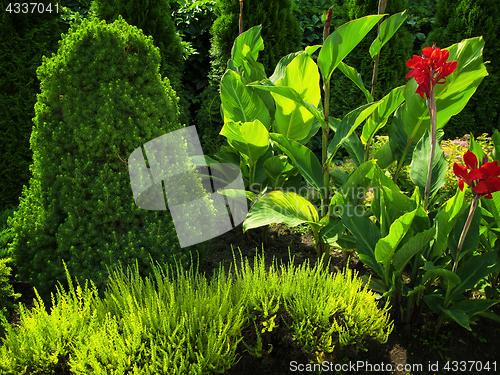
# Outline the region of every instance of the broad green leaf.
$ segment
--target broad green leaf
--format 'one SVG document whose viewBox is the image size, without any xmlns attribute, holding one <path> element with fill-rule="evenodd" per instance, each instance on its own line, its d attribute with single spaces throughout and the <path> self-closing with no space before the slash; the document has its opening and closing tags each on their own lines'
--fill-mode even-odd
<svg viewBox="0 0 500 375">
<path fill-rule="evenodd" d="M 401 166 L 411 163 L 412 155 L 416 142 L 410 141 L 405 129 L 402 118 L 404 113 L 405 105 L 401 105 L 396 111 L 388 130 L 389 132 L 389 142 L 393 157 L 393 159 L 385 160 L 388 165 L 397 160 Z"/>
<path fill-rule="evenodd" d="M 347 114 L 342 120 L 337 129 L 332 140 L 328 146 L 328 161 L 331 162 L 331 160 L 335 155 L 338 150 L 342 145 L 350 136 L 356 129 L 360 125 L 366 120 L 366 118 L 372 114 L 380 104 L 379 102 L 374 102 L 376 103 L 371 103 L 361 106 Z"/>
<path fill-rule="evenodd" d="M 275 99 L 276 99 L 275 93 L 291 100 L 307 109 L 314 116 L 322 123 L 324 122 L 323 116 L 321 111 L 317 109 L 314 105 L 303 100 L 297 91 L 290 87 L 274 85 L 270 80 L 262 80 L 262 81 L 250 83 L 247 86 L 255 88 L 261 90 L 270 91 Z"/>
<path fill-rule="evenodd" d="M 338 66 L 339 70 L 348 78 L 362 91 L 365 96 L 368 103 L 369 103 L 374 101 L 372 96 L 370 92 L 366 89 L 363 81 L 361 76 L 357 71 L 356 69 L 348 65 L 343 62 L 340 62 Z"/>
<path fill-rule="evenodd" d="M 495 129 L 492 136 L 493 144 L 494 146 L 491 155 L 494 161 L 499 161 L 500 163 L 500 132 L 496 129 Z"/>
<path fill-rule="evenodd" d="M 233 121 L 236 122 L 252 122 L 257 119 L 268 129 L 270 126 L 270 115 L 268 110 L 264 103 L 257 93 L 248 87 L 245 79 L 232 70 L 229 70 L 222 76 L 220 93 L 223 111 L 224 123 Z"/>
<path fill-rule="evenodd" d="M 320 75 L 317 66 L 307 53 L 300 53 L 293 61 L 289 63 L 282 78 L 275 84 L 280 87 L 289 87 L 295 90 L 305 102 L 309 103 L 317 107 L 321 98 L 321 92 L 319 83 L 320 79 Z M 289 139 L 298 140 L 304 139 L 309 133 L 312 127 L 315 117 L 302 105 L 281 95 L 271 92 L 275 101 L 277 106 L 275 116 L 276 126 L 279 132 Z"/>
<path fill-rule="evenodd" d="M 405 21 L 407 17 L 406 10 L 401 13 L 395 14 L 383 21 L 380 27 L 380 32 L 370 47 L 369 51 L 372 58 L 379 53 L 381 49 L 391 38 Z"/>
<path fill-rule="evenodd" d="M 477 249 L 479 242 L 479 228 L 481 220 L 481 209 L 476 209 L 465 238 L 459 258 L 459 260 L 469 251 Z M 448 245 L 452 258 L 456 261 L 458 244 L 464 227 L 469 214 L 469 209 L 470 205 L 467 205 L 467 209 L 459 216 L 455 226 L 448 239 Z"/>
<path fill-rule="evenodd" d="M 221 148 L 219 152 L 214 155 L 220 162 L 233 164 L 238 165 L 240 164 L 240 160 L 241 156 L 240 155 L 236 150 L 229 146 L 221 146 Z"/>
<path fill-rule="evenodd" d="M 342 191 L 341 192 L 345 200 L 349 200 L 352 202 L 356 202 L 358 199 L 358 187 L 361 182 L 373 168 L 375 164 L 374 161 L 370 160 L 362 164 L 351 174 L 346 182 L 342 187 Z M 362 191 L 363 195 L 366 192 Z"/>
<path fill-rule="evenodd" d="M 287 178 L 292 176 L 298 174 L 298 169 L 288 163 L 287 156 L 283 155 L 277 155 L 271 157 L 264 161 L 263 166 L 266 173 L 275 183 L 274 186 L 277 187 L 281 186 L 286 179 Z"/>
<path fill-rule="evenodd" d="M 375 247 L 381 237 L 380 231 L 368 217 L 364 216 L 359 216 L 349 211 L 348 205 L 347 204 L 344 209 L 344 213 L 342 216 L 342 221 L 344 225 L 352 234 L 356 240 L 358 256 L 363 263 L 370 267 L 381 277 L 383 276 L 383 270 L 380 264 L 375 260 Z"/>
<path fill-rule="evenodd" d="M 320 48 L 323 46 L 321 45 L 314 45 L 312 46 L 306 46 L 305 51 L 307 54 L 311 56 L 312 55 Z"/>
<path fill-rule="evenodd" d="M 441 307 L 440 309 L 449 317 L 463 327 L 469 330 L 470 331 L 471 329 L 469 325 L 469 318 L 465 312 L 461 310 L 453 309 L 446 309 Z"/>
<path fill-rule="evenodd" d="M 344 142 L 343 146 L 346 150 L 354 162 L 356 166 L 361 165 L 364 161 L 364 148 L 359 138 L 354 131 Z M 332 131 L 336 132 L 341 121 L 333 117 L 329 117 L 329 126 Z"/>
<path fill-rule="evenodd" d="M 252 167 L 256 164 L 258 158 L 266 152 L 269 146 L 268 135 L 269 134 L 267 130 L 259 120 L 252 122 L 239 123 L 231 122 L 225 123 L 220 133 L 227 138 L 229 144 L 241 153 L 245 158 L 249 166 Z"/>
<path fill-rule="evenodd" d="M 457 67 L 456 71 L 446 78 L 446 84 L 438 84 L 435 89 L 435 93 L 437 110 L 437 129 L 443 128 L 448 122 L 451 117 L 459 113 L 465 106 L 481 82 L 488 74 L 485 66 L 483 62 L 482 52 L 484 45 L 484 41 L 482 37 L 475 37 L 477 38 L 466 39 L 445 49 L 449 51 L 449 56 L 448 61 L 457 61 Z M 417 86 L 416 82 L 413 78 L 406 84 L 405 95 L 406 100 L 403 120 L 410 142 L 415 142 L 419 140 L 426 130 L 430 130 L 430 119 L 425 100 L 415 93 Z"/>
<path fill-rule="evenodd" d="M 481 200 L 481 204 L 490 212 L 494 219 L 497 227 L 500 227 L 500 192 L 495 192 L 493 193 L 492 194 L 492 199 L 483 199 Z"/>
<path fill-rule="evenodd" d="M 324 81 L 329 81 L 334 70 L 347 55 L 353 50 L 384 15 L 370 15 L 349 22 L 339 27 L 331 34 L 328 37 L 323 44 L 318 57 L 318 63 Z"/>
<path fill-rule="evenodd" d="M 322 166 L 315 154 L 306 147 L 295 141 L 289 140 L 282 135 L 277 133 L 270 133 L 270 137 L 283 152 L 292 160 L 293 164 L 297 167 L 304 178 L 315 190 L 319 191 L 321 196 L 323 197 L 323 189 L 321 188 L 323 185 Z"/>
<path fill-rule="evenodd" d="M 436 239 L 433 244 L 429 259 L 432 260 L 440 256 L 447 249 L 449 236 L 457 221 L 460 216 L 464 211 L 464 197 L 465 193 L 457 189 L 457 193 L 441 207 L 435 219 L 437 232 L 436 233 Z"/>
<path fill-rule="evenodd" d="M 263 40 L 261 36 L 262 25 L 258 25 L 251 28 L 237 37 L 233 45 L 231 53 L 231 58 L 235 66 L 240 67 L 245 59 L 251 56 L 255 62 L 256 60 L 257 62 L 259 51 L 264 50 L 264 45 Z"/>
<path fill-rule="evenodd" d="M 464 263 L 458 265 L 456 272 L 462 282 L 452 289 L 451 296 L 452 298 L 457 296 L 467 290 L 474 288 L 478 282 L 489 274 L 494 266 L 497 258 L 498 251 L 484 253 L 478 256 L 474 256 Z"/>
<path fill-rule="evenodd" d="M 299 55 L 303 53 L 300 51 L 298 52 L 292 53 L 285 56 L 281 58 L 277 65 L 273 74 L 269 79 L 273 84 L 275 84 L 281 79 L 282 79 L 285 73 L 286 67 Z"/>
<path fill-rule="evenodd" d="M 319 218 L 316 208 L 308 201 L 295 193 L 277 190 L 266 194 L 255 202 L 247 216 L 243 224 L 244 231 L 255 228 L 274 223 L 283 223 L 292 227 L 307 222 L 318 222 Z"/>
<path fill-rule="evenodd" d="M 394 255 L 393 259 L 393 263 L 397 273 L 400 274 L 402 273 L 406 265 L 413 257 L 416 254 L 426 246 L 427 246 L 434 236 L 436 231 L 435 226 L 429 229 L 418 233 L 414 236 L 409 239 Z"/>
<path fill-rule="evenodd" d="M 412 223 L 416 213 L 416 209 L 403 215 L 393 222 L 390 228 L 388 235 L 378 241 L 375 248 L 375 258 L 378 263 L 382 264 L 384 270 L 384 274 L 383 278 L 388 286 L 391 282 L 389 272 L 390 274 L 390 266 L 392 262 L 395 251 L 401 241 L 405 236 Z"/>
<path fill-rule="evenodd" d="M 452 288 L 459 284 L 461 281 L 457 274 L 449 270 L 441 268 L 434 268 L 426 271 L 422 279 L 422 284 L 425 284 L 429 279 L 433 279 L 436 277 L 440 277 L 442 285 L 443 284 L 449 285 L 451 289 Z"/>
<path fill-rule="evenodd" d="M 389 118 L 393 113 L 404 101 L 404 86 L 401 86 L 394 89 L 388 94 L 378 101 L 379 105 L 367 120 L 363 128 L 361 140 L 365 146 L 387 122 Z"/>
<path fill-rule="evenodd" d="M 428 173 L 431 151 L 431 135 L 427 131 L 417 144 L 413 153 L 413 158 L 410 167 L 410 177 L 414 184 L 419 187 L 422 199 L 423 199 L 425 193 L 425 189 L 428 177 Z M 429 198 L 432 198 L 437 191 L 446 183 L 446 174 L 448 166 L 444 153 L 438 141 L 435 146 L 434 160 L 432 166 L 431 180 Z"/>
<path fill-rule="evenodd" d="M 484 312 L 494 305 L 500 302 L 500 300 L 478 299 L 467 299 L 453 304 L 452 307 L 454 309 L 463 311 L 469 318 L 479 313 Z"/>
<path fill-rule="evenodd" d="M 390 142 L 389 142 L 385 144 L 375 153 L 374 158 L 377 162 L 378 167 L 381 169 L 385 169 L 391 165 L 394 161 L 395 159 L 392 150 L 390 146 Z"/>
<path fill-rule="evenodd" d="M 341 218 L 335 217 L 326 216 L 328 219 L 327 223 L 320 231 L 320 236 L 323 242 L 334 245 L 341 234 L 344 233 L 345 229 Z"/>
<path fill-rule="evenodd" d="M 475 141 L 473 134 L 471 134 L 469 146 L 469 150 L 475 154 L 480 164 L 484 156 L 485 155 L 481 145 Z"/>
</svg>

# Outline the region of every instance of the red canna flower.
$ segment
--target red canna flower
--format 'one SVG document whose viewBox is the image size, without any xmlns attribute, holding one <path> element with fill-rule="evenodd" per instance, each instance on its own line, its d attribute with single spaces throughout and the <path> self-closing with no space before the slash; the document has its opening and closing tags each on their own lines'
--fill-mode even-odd
<svg viewBox="0 0 500 375">
<path fill-rule="evenodd" d="M 434 43 L 433 47 L 424 47 L 422 56 L 414 55 L 413 58 L 406 62 L 406 65 L 413 70 L 406 75 L 406 78 L 414 77 L 418 84 L 416 92 L 424 98 L 424 94 L 429 98 L 434 87 L 438 84 L 442 84 L 446 83 L 446 77 L 453 73 L 456 69 L 457 65 L 457 61 L 446 62 L 449 56 L 449 51 L 438 48 L 437 49 Z"/>
<path fill-rule="evenodd" d="M 456 176 L 460 178 L 459 186 L 462 192 L 464 187 L 464 182 L 473 189 L 474 194 L 480 195 L 484 195 L 486 199 L 492 199 L 491 193 L 498 191 L 500 191 L 500 169 L 498 161 L 490 162 L 485 162 L 480 166 L 478 168 L 478 161 L 476 155 L 470 151 L 467 151 L 463 158 L 466 165 L 465 166 L 454 163 L 453 169 Z"/>
</svg>

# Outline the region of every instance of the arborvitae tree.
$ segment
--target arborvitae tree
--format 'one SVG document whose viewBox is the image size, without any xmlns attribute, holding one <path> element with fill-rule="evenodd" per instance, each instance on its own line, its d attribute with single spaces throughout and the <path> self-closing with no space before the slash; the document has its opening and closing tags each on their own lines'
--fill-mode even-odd
<svg viewBox="0 0 500 375">
<path fill-rule="evenodd" d="M 129 24 L 142 29 L 145 35 L 152 36 L 155 46 L 159 47 L 161 56 L 160 74 L 164 77 L 168 78 L 172 87 L 180 99 L 179 107 L 180 109 L 180 121 L 185 124 L 189 123 L 188 106 L 187 99 L 182 96 L 182 92 L 181 77 L 184 65 L 183 50 L 181 39 L 178 35 L 171 15 L 170 0 L 141 1 L 143 0 L 95 0 L 90 10 L 95 12 L 97 17 L 104 20 L 109 23 L 115 21 L 120 14 Z"/>
<path fill-rule="evenodd" d="M 32 161 L 29 140 L 33 124 L 32 119 L 35 113 L 34 108 L 36 101 L 36 95 L 40 89 L 35 70 L 41 65 L 43 55 L 48 55 L 57 50 L 57 43 L 62 32 L 61 25 L 58 21 L 59 16 L 54 9 L 52 13 L 46 12 L 40 13 L 36 12 L 24 14 L 20 12 L 16 13 L 14 3 L 1 0 L 0 29 L 0 55 L 2 56 L 0 66 L 0 155 L 0 211 L 5 207 L 18 206 L 23 186 L 29 182 L 30 175 L 29 166 Z M 40 2 L 46 6 L 56 7 L 53 1 L 44 0 Z M 12 11 L 6 10 L 10 3 Z"/>
<path fill-rule="evenodd" d="M 150 258 L 161 263 L 173 263 L 175 258 L 181 266 L 189 263 L 194 250 L 205 251 L 209 243 L 180 248 L 170 210 L 154 211 L 141 209 L 135 204 L 127 162 L 132 152 L 145 143 L 182 127 L 178 122 L 178 111 L 174 93 L 167 79 L 162 79 L 159 73 L 160 54 L 150 38 L 120 18 L 111 25 L 97 19 L 84 20 L 80 26 L 73 25 L 68 34 L 64 35 L 57 54 L 45 59 L 37 72 L 41 83 L 41 90 L 35 108 L 36 113 L 31 141 L 34 162 L 30 168 L 33 174 L 29 188 L 25 187 L 18 211 L 14 215 L 12 226 L 16 236 L 11 246 L 21 279 L 32 282 L 43 294 L 52 290 L 57 281 L 65 282 L 63 260 L 72 276 L 92 279 L 99 288 L 107 281 L 107 267 L 132 265 L 137 260 L 144 275 L 150 272 Z M 179 176 L 179 189 L 189 203 L 204 191 L 198 177 Z M 189 166 L 188 154 L 181 149 L 176 155 L 166 156 L 165 164 L 173 168 L 179 163 Z M 204 205 L 189 207 L 189 216 L 201 210 L 210 216 L 215 213 L 211 200 Z M 214 220 L 209 219 L 202 223 L 211 231 Z"/>
<path fill-rule="evenodd" d="M 374 100 L 379 100 L 397 86 L 404 85 L 407 80 L 405 76 L 408 70 L 405 63 L 411 56 L 413 40 L 411 35 L 403 24 L 388 43 L 381 49 Z M 332 76 L 331 85 L 330 114 L 335 117 L 340 118 L 359 106 L 366 103 L 366 99 L 359 89 L 337 69 Z M 371 90 L 373 71 L 373 61 L 369 53 L 369 47 L 377 35 L 377 27 L 374 27 L 355 49 L 348 55 L 344 62 L 358 70 L 362 77 L 365 85 L 369 91 Z M 343 7 L 336 9 L 342 9 L 343 14 L 334 14 L 334 23 L 337 27 L 346 22 L 369 15 L 377 14 L 379 0 L 345 0 Z M 391 15 L 401 12 L 405 10 L 405 0 L 389 0 L 385 12 Z"/>
<path fill-rule="evenodd" d="M 499 84 L 500 64 L 500 15 L 498 8 L 498 0 L 454 0 L 452 1 L 439 1 L 436 16 L 436 27 L 426 40 L 425 46 L 431 46 L 434 42 L 439 47 L 444 48 L 468 38 L 483 36 L 485 43 L 483 54 L 484 61 L 491 61 L 486 66 L 489 74 L 480 85 L 462 112 L 451 118 L 448 124 L 444 128 L 445 138 L 452 139 L 470 133 L 476 136 L 486 133 L 492 134 L 495 128 L 500 129 L 500 88 Z"/>
<path fill-rule="evenodd" d="M 211 141 L 215 143 L 215 147 L 204 146 L 204 152 L 212 155 L 223 140 L 218 134 L 223 124 L 220 108 L 220 100 L 218 90 L 221 78 L 227 66 L 233 44 L 239 33 L 239 24 L 240 2 L 233 0 L 218 0 L 215 10 L 218 17 L 211 28 L 212 42 L 211 54 L 212 58 L 212 70 L 209 76 L 210 83 L 201 96 L 201 107 L 198 113 L 196 123 L 198 130 L 205 138 L 209 137 Z M 262 34 L 265 50 L 260 52 L 258 61 L 263 64 L 268 75 L 271 75 L 280 59 L 289 53 L 299 51 L 301 47 L 302 33 L 299 24 L 292 11 L 292 0 L 243 0 L 243 31 L 247 30 L 253 26 L 262 25 Z"/>
</svg>

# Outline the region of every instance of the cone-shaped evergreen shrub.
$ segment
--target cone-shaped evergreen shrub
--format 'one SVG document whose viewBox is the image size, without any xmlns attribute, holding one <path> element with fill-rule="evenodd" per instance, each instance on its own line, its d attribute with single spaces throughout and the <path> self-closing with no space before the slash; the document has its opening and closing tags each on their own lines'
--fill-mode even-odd
<svg viewBox="0 0 500 375">
<path fill-rule="evenodd" d="M 500 14 L 498 10 L 498 0 L 454 0 L 452 1 L 439 1 L 436 16 L 436 27 L 429 35 L 424 46 L 431 46 L 434 42 L 439 47 L 443 48 L 459 42 L 464 39 L 481 36 L 485 39 L 485 45 L 483 53 L 485 61 L 490 61 L 487 67 L 489 75 L 483 81 L 462 112 L 451 118 L 449 122 L 444 129 L 446 139 L 452 139 L 461 137 L 465 134 L 471 133 L 475 136 L 479 136 L 484 133 L 492 134 L 495 128 L 500 129 L 500 88 L 499 84 L 500 64 Z"/>
<path fill-rule="evenodd" d="M 239 34 L 239 20 L 240 8 L 239 1 L 227 0 L 217 0 L 215 11 L 218 17 L 211 28 L 212 42 L 211 54 L 212 58 L 212 70 L 209 76 L 210 84 L 201 95 L 201 108 L 197 115 L 196 125 L 202 137 L 207 137 L 216 142 L 222 142 L 222 137 L 218 136 L 223 124 L 220 108 L 220 100 L 218 90 L 221 77 L 226 69 L 234 41 Z M 279 61 L 284 55 L 301 50 L 302 31 L 299 24 L 292 11 L 292 0 L 243 0 L 243 32 L 256 25 L 262 25 L 262 37 L 264 41 L 265 48 L 259 55 L 259 62 L 263 64 L 269 77 Z M 214 148 L 204 147 L 205 154 L 213 154 Z"/>
<path fill-rule="evenodd" d="M 16 237 L 11 245 L 21 279 L 30 281 L 43 293 L 52 289 L 57 280 L 64 281 L 63 259 L 72 274 L 80 279 L 91 278 L 98 287 L 102 286 L 108 274 L 106 267 L 131 264 L 137 257 L 141 271 L 146 275 L 150 270 L 150 256 L 161 263 L 172 263 L 175 257 L 182 265 L 187 265 L 194 250 L 206 251 L 207 243 L 181 249 L 169 211 L 140 210 L 135 204 L 127 163 L 130 154 L 144 143 L 180 128 L 177 118 L 178 111 L 174 92 L 165 78 L 162 82 L 159 72 L 160 54 L 150 38 L 120 18 L 111 25 L 97 19 L 83 21 L 81 26 L 73 25 L 67 35 L 64 35 L 57 54 L 45 60 L 37 72 L 41 83 L 41 93 L 38 97 L 31 143 L 34 154 L 31 170 L 33 174 L 29 189 L 25 187 L 18 211 L 14 215 L 12 223 Z M 202 186 L 200 180 L 184 176 L 185 197 L 189 200 L 201 192 Z M 187 153 L 176 155 L 167 165 L 188 162 Z M 213 210 L 212 203 L 208 202 L 203 209 Z"/>
<path fill-rule="evenodd" d="M 405 76 L 408 70 L 405 63 L 411 56 L 413 41 L 411 34 L 406 30 L 406 26 L 402 25 L 396 33 L 381 50 L 378 68 L 377 83 L 374 99 L 379 100 L 394 88 L 405 84 L 407 80 Z M 365 97 L 357 87 L 337 69 L 332 76 L 331 85 L 330 115 L 335 117 L 340 118 L 359 106 L 366 103 Z M 373 61 L 369 53 L 369 47 L 377 35 L 377 27 L 374 27 L 361 42 L 347 57 L 343 62 L 357 69 L 363 79 L 365 86 L 370 91 L 372 86 L 373 66 Z M 378 14 L 378 0 L 344 0 L 344 7 L 335 7 L 342 10 L 342 14 L 334 14 L 332 24 L 339 26 L 346 22 L 369 15 Z M 387 2 L 385 13 L 392 15 L 405 10 L 405 0 L 392 0 Z"/>
<path fill-rule="evenodd" d="M 181 75 L 184 67 L 183 50 L 180 38 L 177 33 L 174 22 L 171 15 L 170 4 L 170 0 L 158 0 L 145 2 L 141 0 L 94 0 L 91 10 L 96 12 L 97 17 L 104 20 L 109 23 L 115 21 L 120 15 L 124 18 L 126 22 L 143 30 L 144 34 L 148 36 L 152 36 L 155 46 L 159 47 L 161 57 L 160 74 L 164 77 L 168 78 L 173 89 L 181 99 L 179 104 L 180 110 L 180 122 L 184 124 L 189 123 L 188 108 L 188 104 L 186 99 L 182 95 Z"/>
<path fill-rule="evenodd" d="M 9 1 L 1 1 L 2 11 L 0 15 L 0 54 L 1 58 L 0 71 L 0 156 L 0 210 L 20 204 L 18 200 L 24 185 L 28 184 L 30 176 L 29 167 L 32 161 L 32 154 L 29 148 L 29 139 L 32 129 L 36 96 L 40 88 L 36 75 L 36 70 L 41 64 L 43 55 L 49 55 L 57 50 L 57 42 L 62 31 L 58 19 L 59 15 L 54 12 L 33 13 L 25 14 L 21 12 L 15 13 L 14 3 L 11 3 L 12 12 L 6 12 Z M 50 2 L 54 8 L 54 2 L 50 0 L 38 1 L 47 6 Z"/>
</svg>

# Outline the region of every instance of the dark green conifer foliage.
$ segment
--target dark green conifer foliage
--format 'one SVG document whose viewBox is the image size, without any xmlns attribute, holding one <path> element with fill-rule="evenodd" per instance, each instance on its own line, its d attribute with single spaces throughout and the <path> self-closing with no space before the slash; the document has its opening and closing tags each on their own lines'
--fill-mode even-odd
<svg viewBox="0 0 500 375">
<path fill-rule="evenodd" d="M 155 46 L 159 47 L 161 58 L 160 74 L 164 77 L 168 78 L 173 89 L 181 99 L 179 104 L 180 112 L 180 122 L 185 124 L 189 123 L 188 106 L 187 99 L 182 96 L 182 91 L 181 76 L 184 68 L 183 49 L 181 43 L 181 39 L 178 35 L 171 14 L 170 4 L 169 0 L 157 0 L 153 1 L 145 0 L 95 0 L 91 8 L 91 10 L 96 12 L 97 17 L 104 20 L 109 23 L 117 19 L 120 14 L 126 22 L 143 30 L 144 34 L 148 36 L 152 36 Z"/>
<path fill-rule="evenodd" d="M 101 288 L 107 280 L 107 266 L 112 268 L 120 262 L 124 267 L 138 260 L 141 271 L 146 275 L 150 270 L 150 256 L 161 263 L 172 263 L 175 257 L 182 265 L 188 264 L 193 250 L 206 251 L 208 242 L 181 249 L 169 211 L 151 211 L 138 208 L 134 201 L 127 162 L 129 155 L 138 147 L 155 138 L 180 128 L 177 118 L 178 111 L 174 93 L 166 78 L 162 80 L 159 72 L 160 54 L 150 38 L 120 18 L 110 25 L 96 19 L 83 21 L 81 26 L 73 25 L 68 33 L 64 35 L 57 54 L 45 59 L 37 72 L 41 83 L 41 90 L 35 108 L 36 114 L 31 140 L 34 161 L 30 168 L 33 174 L 29 188 L 25 187 L 12 226 L 16 236 L 11 246 L 21 279 L 32 282 L 42 294 L 52 290 L 57 279 L 64 284 L 65 276 L 62 260 L 66 263 L 71 274 L 77 277 L 91 279 Z M 184 181 L 186 197 L 194 199 L 201 191 L 201 181 L 188 178 Z M 210 201 L 205 207 L 191 207 L 190 214 L 196 210 L 214 210 Z M 187 161 L 187 153 L 167 162 L 172 163 Z M 207 220 L 206 225 L 211 226 L 213 221 Z"/>
<path fill-rule="evenodd" d="M 451 1 L 439 1 L 436 16 L 436 27 L 427 38 L 425 46 L 431 46 L 434 42 L 439 47 L 444 48 L 468 38 L 483 36 L 485 43 L 483 54 L 484 61 L 491 61 L 486 66 L 489 75 L 484 79 L 462 112 L 451 118 L 449 122 L 444 129 L 446 138 L 450 139 L 463 136 L 468 133 L 478 136 L 485 132 L 491 135 L 495 128 L 500 129 L 500 83 L 499 79 L 500 69 L 500 21 L 499 2 L 495 0 L 455 0 Z"/>
<path fill-rule="evenodd" d="M 201 95 L 201 108 L 197 115 L 197 120 L 196 124 L 199 132 L 214 141 L 221 142 L 222 137 L 218 136 L 223 124 L 220 108 L 220 100 L 218 90 L 221 78 L 227 66 L 233 44 L 239 33 L 239 18 L 240 8 L 239 1 L 231 0 L 217 0 L 215 11 L 218 17 L 211 28 L 212 42 L 211 54 L 212 58 L 212 70 L 209 76 L 209 85 Z M 302 32 L 299 24 L 292 11 L 292 0 L 243 0 L 243 31 L 257 25 L 262 25 L 262 35 L 265 49 L 259 53 L 259 62 L 263 64 L 269 77 L 273 72 L 275 67 L 281 58 L 289 53 L 301 50 Z M 206 154 L 212 154 L 220 144 L 214 147 L 203 146 Z"/>
<path fill-rule="evenodd" d="M 10 2 L 1 0 L 0 29 L 0 53 L 1 57 L 0 70 L 0 156 L 0 211 L 4 208 L 18 205 L 23 186 L 28 184 L 30 176 L 29 166 L 32 161 L 32 153 L 30 149 L 29 139 L 33 125 L 34 109 L 37 94 L 40 88 L 36 75 L 36 70 L 41 63 L 43 55 L 48 55 L 57 50 L 57 43 L 62 32 L 57 13 L 53 12 L 27 14 L 4 11 Z M 44 0 L 39 2 L 47 5 L 53 1 Z"/>
<path fill-rule="evenodd" d="M 402 25 L 388 43 L 382 48 L 379 61 L 376 90 L 373 100 L 379 100 L 394 88 L 405 84 L 407 80 L 405 76 L 408 70 L 405 63 L 411 56 L 413 41 L 411 34 L 406 30 L 406 26 Z M 342 117 L 359 106 L 366 103 L 366 99 L 359 89 L 337 69 L 332 76 L 331 85 L 330 115 L 338 118 Z M 373 61 L 369 53 L 369 47 L 377 35 L 377 27 L 374 27 L 355 49 L 348 55 L 344 62 L 349 65 L 356 68 L 362 77 L 366 88 L 371 91 L 373 68 Z M 378 0 L 344 0 L 344 6 L 335 8 L 343 10 L 341 14 L 334 14 L 334 25 L 339 26 L 346 22 L 369 15 L 378 14 Z M 385 12 L 390 15 L 401 12 L 406 9 L 404 0 L 388 0 Z"/>
</svg>

